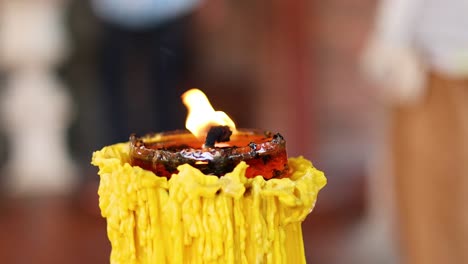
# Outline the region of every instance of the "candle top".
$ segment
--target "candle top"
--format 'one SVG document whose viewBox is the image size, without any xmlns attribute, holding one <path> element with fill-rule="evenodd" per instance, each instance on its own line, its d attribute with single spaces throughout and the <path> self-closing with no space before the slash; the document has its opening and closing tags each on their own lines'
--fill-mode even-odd
<svg viewBox="0 0 468 264">
<path fill-rule="evenodd" d="M 175 131 L 150 135 L 140 138 L 133 135 L 130 139 L 130 150 L 132 165 L 137 165 L 145 169 L 153 171 L 156 175 L 161 176 L 170 177 L 173 173 L 177 173 L 177 166 L 187 163 L 199 169 L 206 174 L 221 176 L 230 171 L 243 160 L 250 166 L 247 172 L 248 176 L 252 177 L 260 175 L 267 179 L 287 176 L 288 169 L 285 142 L 284 138 L 279 134 L 274 134 L 270 132 L 264 132 L 257 130 L 240 129 L 232 136 L 230 141 L 214 145 L 214 147 L 209 146 L 201 147 L 203 143 L 190 133 L 183 131 Z"/>
</svg>

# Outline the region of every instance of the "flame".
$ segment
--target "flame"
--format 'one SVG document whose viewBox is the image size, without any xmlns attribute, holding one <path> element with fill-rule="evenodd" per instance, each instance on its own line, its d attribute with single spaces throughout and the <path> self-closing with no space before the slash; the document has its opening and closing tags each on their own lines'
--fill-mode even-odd
<svg viewBox="0 0 468 264">
<path fill-rule="evenodd" d="M 201 90 L 197 89 L 190 89 L 183 94 L 182 97 L 183 102 L 188 109 L 188 113 L 186 121 L 186 128 L 194 135 L 200 140 L 204 140 L 210 128 L 209 127 L 222 125 L 223 126 L 228 126 L 234 132 L 236 127 L 232 119 L 225 113 L 221 111 L 215 111 L 205 94 Z"/>
</svg>

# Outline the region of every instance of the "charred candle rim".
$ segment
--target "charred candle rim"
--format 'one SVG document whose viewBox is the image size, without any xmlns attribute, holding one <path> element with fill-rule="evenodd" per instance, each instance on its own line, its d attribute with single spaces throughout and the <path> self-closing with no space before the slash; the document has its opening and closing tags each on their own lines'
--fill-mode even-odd
<svg viewBox="0 0 468 264">
<path fill-rule="evenodd" d="M 143 137 L 139 137 L 134 134 L 130 136 L 130 156 L 132 160 L 137 159 L 146 163 L 155 165 L 160 164 L 164 165 L 167 171 L 175 171 L 178 166 L 186 163 L 200 169 L 205 173 L 218 175 L 222 175 L 230 171 L 241 161 L 247 161 L 259 158 L 267 158 L 281 152 L 285 152 L 285 139 L 278 133 L 274 134 L 268 131 L 264 131 L 253 129 L 238 129 L 232 138 L 233 141 L 247 137 L 256 136 L 261 142 L 251 142 L 245 146 L 215 147 L 209 147 L 201 148 L 202 143 L 200 143 L 200 148 L 194 148 L 187 145 L 172 146 L 175 139 L 182 137 L 187 137 L 184 139 L 195 141 L 195 137 L 187 131 L 181 130 L 167 132 L 147 135 Z M 156 146 L 156 149 L 151 147 Z"/>
</svg>

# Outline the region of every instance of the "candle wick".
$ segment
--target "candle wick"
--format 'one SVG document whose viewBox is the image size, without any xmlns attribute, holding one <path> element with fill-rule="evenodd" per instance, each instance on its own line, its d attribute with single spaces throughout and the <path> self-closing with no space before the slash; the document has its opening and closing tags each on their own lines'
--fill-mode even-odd
<svg viewBox="0 0 468 264">
<path fill-rule="evenodd" d="M 228 126 L 213 126 L 209 129 L 205 142 L 204 147 L 214 147 L 216 142 L 226 142 L 230 141 L 230 137 L 232 134 L 232 132 Z"/>
</svg>

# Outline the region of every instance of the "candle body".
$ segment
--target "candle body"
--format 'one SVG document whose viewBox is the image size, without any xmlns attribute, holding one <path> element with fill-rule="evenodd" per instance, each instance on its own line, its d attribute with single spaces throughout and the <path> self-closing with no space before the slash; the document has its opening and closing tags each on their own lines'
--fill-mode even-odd
<svg viewBox="0 0 468 264">
<path fill-rule="evenodd" d="M 129 144 L 116 144 L 94 153 L 93 164 L 100 167 L 101 184 L 99 188 L 100 206 L 103 217 L 107 218 L 109 239 L 112 245 L 111 263 L 295 263 L 305 263 L 301 223 L 314 207 L 318 192 L 327 183 L 323 173 L 315 169 L 310 162 L 302 158 L 291 158 L 289 162 L 292 172 L 289 178 L 266 180 L 262 177 L 246 178 L 247 165 L 243 162 L 237 165 L 233 171 L 221 177 L 205 175 L 197 169 L 187 164 L 178 167 L 179 172 L 170 178 L 158 177 L 152 172 L 129 164 Z"/>
</svg>

